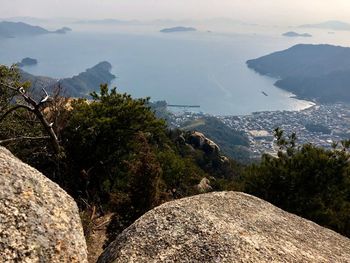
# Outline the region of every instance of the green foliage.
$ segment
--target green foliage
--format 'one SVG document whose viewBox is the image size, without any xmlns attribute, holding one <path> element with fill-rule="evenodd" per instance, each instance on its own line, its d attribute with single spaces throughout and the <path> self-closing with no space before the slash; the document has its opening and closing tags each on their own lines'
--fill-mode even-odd
<svg viewBox="0 0 350 263">
<path fill-rule="evenodd" d="M 163 172 L 162 168 L 143 133 L 139 133 L 135 139 L 138 148 L 139 148 L 132 160 L 127 163 L 129 171 L 128 172 L 128 176 L 130 177 L 129 192 L 131 207 L 134 211 L 134 220 L 147 211 L 160 204 L 160 185 Z"/>
<path fill-rule="evenodd" d="M 7 147 L 13 153 L 23 161 L 39 169 L 45 174 L 53 179 L 57 174 L 57 161 L 53 154 L 52 148 L 47 138 L 47 133 L 42 125 L 33 111 L 17 90 L 19 88 L 25 92 L 29 90 L 30 86 L 30 82 L 21 82 L 21 78 L 20 73 L 16 66 L 7 67 L 0 64 L 0 145 Z"/>
<path fill-rule="evenodd" d="M 75 198 L 82 210 L 97 206 L 97 213 L 115 212 L 108 231 L 109 240 L 113 239 L 115 235 L 129 225 L 138 217 L 155 206 L 166 201 L 198 193 L 195 186 L 204 177 L 209 176 L 196 162 L 196 155 L 199 151 L 192 152 L 181 137 L 181 132 L 170 132 L 163 121 L 157 118 L 148 106 L 148 99 L 132 99 L 130 95 L 117 93 L 116 89 L 109 90 L 107 86 L 102 84 L 100 94 L 93 93 L 91 101 L 79 99 L 71 104 L 73 108 L 70 112 L 67 123 L 62 132 L 62 139 L 67 158 L 65 176 L 64 180 L 68 190 Z"/>
<path fill-rule="evenodd" d="M 333 229 L 345 235 L 350 236 L 350 175 L 349 154 L 345 148 L 339 149 L 328 150 L 307 144 L 297 148 L 295 144 L 296 136 L 293 134 L 286 138 L 281 130 L 277 129 L 276 132 L 277 144 L 280 148 L 278 152 L 278 157 L 273 157 L 269 155 L 264 155 L 260 164 L 253 165 L 246 171 L 245 184 L 245 191 L 269 201 L 285 210 L 295 213 L 301 216 Z M 349 145 L 344 142 L 344 146 Z"/>
<path fill-rule="evenodd" d="M 163 170 L 163 179 L 167 187 L 167 191 L 170 195 L 171 198 L 176 198 L 181 197 L 188 196 L 198 193 L 194 188 L 195 185 L 199 183 L 202 178 L 208 176 L 203 170 L 198 167 L 194 161 L 190 156 L 184 157 L 181 156 L 176 152 L 172 150 L 166 150 L 158 153 L 157 157 L 160 163 Z"/>
<path fill-rule="evenodd" d="M 73 110 L 64 134 L 65 139 L 64 143 L 68 151 L 78 164 L 83 168 L 89 168 L 94 166 L 102 161 L 104 166 L 114 166 L 115 161 L 120 162 L 124 156 L 128 155 L 132 148 L 132 141 L 137 133 L 142 132 L 148 136 L 151 142 L 158 143 L 162 141 L 165 137 L 164 131 L 165 125 L 163 121 L 156 119 L 152 112 L 144 104 L 148 101 L 144 99 L 133 100 L 130 95 L 117 93 L 115 88 L 109 91 L 107 85 L 101 85 L 101 94 L 92 93 L 93 101 L 79 100 L 72 104 Z"/>
<path fill-rule="evenodd" d="M 148 106 L 148 99 L 132 99 L 130 95 L 117 93 L 116 89 L 109 90 L 107 86 L 102 84 L 100 94 L 92 93 L 93 101 L 79 100 L 73 103 L 73 107 L 67 125 L 62 133 L 63 143 L 69 162 L 69 170 L 66 177 L 71 193 L 78 199 L 84 200 L 91 204 L 102 205 L 101 210 L 106 209 L 116 211 L 122 209 L 125 214 L 132 213 L 137 216 L 141 214 L 146 210 L 163 201 L 196 193 L 193 189 L 194 184 L 198 183 L 205 174 L 195 163 L 191 158 L 184 158 L 179 153 L 178 148 L 166 129 L 165 122 L 157 118 Z M 69 178 L 68 174 L 80 175 Z M 127 213 L 124 207 L 129 207 Z"/>
</svg>

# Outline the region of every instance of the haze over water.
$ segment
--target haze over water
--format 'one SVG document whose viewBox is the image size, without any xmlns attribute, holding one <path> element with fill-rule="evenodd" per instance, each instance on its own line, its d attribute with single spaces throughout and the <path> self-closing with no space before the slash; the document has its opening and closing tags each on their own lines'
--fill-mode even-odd
<svg viewBox="0 0 350 263">
<path fill-rule="evenodd" d="M 282 37 L 281 33 L 291 30 L 287 28 L 270 28 L 254 26 L 240 26 L 234 31 L 219 31 L 207 26 L 198 27 L 199 32 L 164 34 L 158 32 L 161 26 L 109 27 L 102 30 L 88 30 L 72 26 L 74 31 L 65 35 L 45 35 L 36 37 L 5 39 L 0 40 L 0 63 L 9 65 L 26 57 L 38 58 L 39 64 L 32 67 L 25 67 L 24 70 L 36 75 L 43 75 L 57 78 L 70 77 L 83 71 L 101 61 L 109 61 L 113 67 L 112 71 L 117 77 L 113 85 L 117 85 L 120 91 L 129 93 L 136 97 L 151 97 L 151 100 L 164 100 L 172 104 L 181 104 L 200 105 L 203 112 L 212 114 L 225 115 L 238 115 L 267 110 L 298 110 L 310 106 L 310 103 L 291 98 L 291 94 L 277 88 L 273 85 L 276 80 L 268 77 L 261 76 L 246 67 L 246 60 L 258 57 L 276 51 L 288 48 L 299 43 L 321 43 L 340 44 L 347 47 L 350 32 L 338 32 L 331 34 L 323 30 L 297 29 L 301 33 L 308 32 L 315 36 L 311 38 L 290 38 Z"/>
</svg>

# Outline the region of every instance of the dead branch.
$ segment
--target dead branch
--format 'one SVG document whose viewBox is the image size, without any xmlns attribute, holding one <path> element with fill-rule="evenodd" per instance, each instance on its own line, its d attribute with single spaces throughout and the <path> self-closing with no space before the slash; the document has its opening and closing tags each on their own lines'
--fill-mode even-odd
<svg viewBox="0 0 350 263">
<path fill-rule="evenodd" d="M 53 129 L 52 124 L 49 123 L 44 116 L 41 110 L 41 108 L 45 102 L 49 101 L 49 96 L 45 89 L 43 89 L 44 93 L 45 93 L 45 97 L 42 98 L 40 102 L 37 102 L 27 94 L 26 90 L 22 87 L 17 88 L 13 87 L 12 86 L 5 83 L 0 83 L 2 85 L 12 90 L 12 91 L 16 91 L 24 100 L 28 105 L 18 105 L 13 108 L 12 107 L 9 111 L 11 112 L 6 112 L 4 117 L 3 115 L 0 121 L 4 119 L 9 113 L 20 108 L 24 108 L 34 113 L 39 120 L 43 126 L 45 130 L 49 135 L 51 139 L 51 142 L 56 153 L 57 155 L 60 151 L 60 148 L 58 139 L 56 134 L 54 130 Z"/>
<path fill-rule="evenodd" d="M 27 109 L 28 111 L 32 111 L 34 110 L 30 107 L 26 105 L 17 105 L 11 108 L 0 117 L 0 123 L 11 113 L 21 108 Z"/>
<path fill-rule="evenodd" d="M 45 98 L 44 96 L 39 103 L 40 104 L 38 105 L 43 104 L 48 101 L 50 97 L 47 92 L 43 87 L 42 90 L 45 94 Z"/>
<path fill-rule="evenodd" d="M 23 136 L 22 137 L 10 138 L 11 139 L 0 140 L 0 144 L 4 144 L 9 143 L 16 141 L 27 140 L 43 140 L 50 139 L 50 136 L 35 137 Z"/>
</svg>

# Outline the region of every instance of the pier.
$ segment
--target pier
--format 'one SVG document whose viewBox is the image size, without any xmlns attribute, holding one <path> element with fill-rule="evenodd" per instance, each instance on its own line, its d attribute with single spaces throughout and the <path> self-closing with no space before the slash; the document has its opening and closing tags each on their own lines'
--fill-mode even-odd
<svg viewBox="0 0 350 263">
<path fill-rule="evenodd" d="M 167 107 L 183 108 L 200 108 L 200 105 L 188 105 L 172 104 L 167 104 Z"/>
</svg>

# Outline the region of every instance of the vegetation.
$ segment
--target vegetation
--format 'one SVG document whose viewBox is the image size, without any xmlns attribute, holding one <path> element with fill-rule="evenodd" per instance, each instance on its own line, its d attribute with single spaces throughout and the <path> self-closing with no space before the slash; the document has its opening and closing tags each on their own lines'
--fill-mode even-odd
<svg viewBox="0 0 350 263">
<path fill-rule="evenodd" d="M 247 169 L 247 174 L 244 179 L 245 191 L 268 201 L 283 209 L 296 214 L 333 229 L 347 236 L 350 236 L 350 170 L 348 149 L 350 144 L 345 140 L 340 148 L 335 145 L 333 150 L 328 150 L 308 144 L 298 147 L 295 145 L 296 136 L 293 134 L 287 138 L 283 135 L 283 131 L 276 129 L 277 142 L 280 147 L 278 154 L 278 158 L 267 155 L 264 155 L 260 164 L 253 165 Z"/>
<path fill-rule="evenodd" d="M 101 85 L 100 92 L 91 93 L 91 100 L 83 99 L 66 99 L 55 96 L 43 104 L 37 109 L 52 128 L 57 137 L 59 151 L 58 154 L 52 142 L 52 138 L 35 111 L 20 107 L 15 110 L 9 110 L 26 101 L 22 94 L 31 98 L 27 92 L 29 84 L 21 83 L 16 68 L 9 68 L 2 66 L 0 70 L 0 118 L 0 145 L 4 145 L 26 162 L 35 167 L 56 182 L 74 197 L 80 209 L 87 237 L 91 232 L 92 224 L 91 219 L 98 215 L 113 213 L 113 219 L 108 228 L 109 241 L 112 241 L 117 234 L 148 210 L 164 202 L 202 192 L 198 185 L 204 177 L 210 180 L 210 189 L 215 191 L 230 190 L 244 191 L 262 198 L 286 210 L 331 228 L 350 237 L 350 186 L 349 141 L 345 141 L 330 150 L 319 148 L 310 144 L 297 146 L 295 133 L 287 137 L 277 128 L 275 132 L 279 149 L 277 157 L 264 155 L 260 163 L 247 166 L 225 157 L 217 151 L 205 151 L 191 141 L 192 131 L 168 130 L 166 122 L 156 117 L 150 108 L 148 99 L 133 99 L 130 95 L 118 93 L 116 89 L 109 89 L 107 85 Z M 18 92 L 23 85 L 24 92 Z"/>
<path fill-rule="evenodd" d="M 194 130 L 203 133 L 219 145 L 221 150 L 230 157 L 242 162 L 246 163 L 251 161 L 250 158 L 249 143 L 248 139 L 242 132 L 233 130 L 227 126 L 221 121 L 214 117 L 203 117 L 203 118 L 188 122 L 183 125 L 182 129 L 187 130 Z"/>
<path fill-rule="evenodd" d="M 16 67 L 7 68 L 6 66 L 0 66 L 0 145 L 4 145 L 8 148 L 23 160 L 34 165 L 40 163 L 41 169 L 44 170 L 48 167 L 52 166 L 52 159 L 56 158 L 60 151 L 57 137 L 53 127 L 48 119 L 44 116 L 44 109 L 49 101 L 49 96 L 44 92 L 44 96 L 37 100 L 32 97 L 28 92 L 29 87 L 29 83 L 21 83 L 19 73 Z"/>
</svg>

